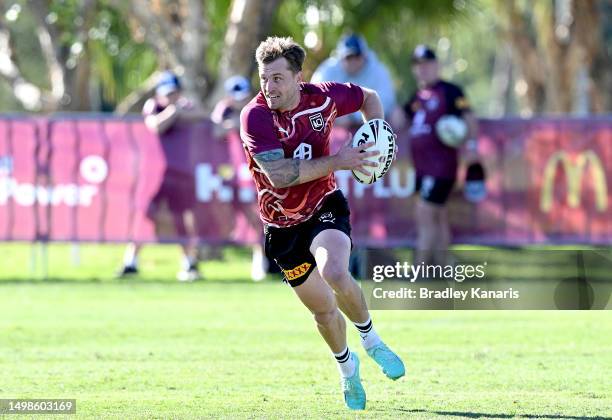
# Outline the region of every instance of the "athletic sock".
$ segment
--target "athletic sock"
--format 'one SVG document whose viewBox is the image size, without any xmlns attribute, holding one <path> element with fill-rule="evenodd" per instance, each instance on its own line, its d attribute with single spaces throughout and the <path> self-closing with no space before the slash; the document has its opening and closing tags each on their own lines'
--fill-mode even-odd
<svg viewBox="0 0 612 420">
<path fill-rule="evenodd" d="M 138 258 L 136 254 L 132 251 L 127 249 L 124 255 L 124 266 L 127 267 L 133 268 L 137 268 L 138 262 Z"/>
<path fill-rule="evenodd" d="M 197 259 L 193 257 L 185 255 L 184 254 L 181 265 L 183 270 L 185 271 L 189 271 L 191 269 L 196 267 L 197 263 Z"/>
<path fill-rule="evenodd" d="M 354 324 L 358 330 L 362 340 L 363 347 L 367 350 L 378 344 L 382 342 L 381 338 L 378 335 L 374 329 L 372 322 L 370 317 L 368 320 L 362 323 L 354 323 Z"/>
<path fill-rule="evenodd" d="M 355 362 L 351 355 L 348 345 L 344 350 L 339 353 L 333 353 L 334 356 L 338 364 L 338 368 L 340 373 L 342 377 L 347 378 L 352 376 L 355 372 Z"/>
</svg>

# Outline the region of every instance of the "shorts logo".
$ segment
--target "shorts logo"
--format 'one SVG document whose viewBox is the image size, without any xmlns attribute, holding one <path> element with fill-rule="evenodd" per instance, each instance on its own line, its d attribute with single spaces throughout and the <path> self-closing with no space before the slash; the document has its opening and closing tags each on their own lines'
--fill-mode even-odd
<svg viewBox="0 0 612 420">
<path fill-rule="evenodd" d="M 321 131 L 323 129 L 324 125 L 324 121 L 323 117 L 321 113 L 317 113 L 309 117 L 311 125 L 313 130 L 317 131 Z"/>
<path fill-rule="evenodd" d="M 331 223 L 335 223 L 335 218 L 331 212 L 327 212 L 322 214 L 319 216 L 319 221 L 324 223 L 327 222 Z"/>
<path fill-rule="evenodd" d="M 306 262 L 290 270 L 283 270 L 283 272 L 287 280 L 290 281 L 295 280 L 305 275 L 308 271 L 311 266 L 311 264 Z"/>
</svg>

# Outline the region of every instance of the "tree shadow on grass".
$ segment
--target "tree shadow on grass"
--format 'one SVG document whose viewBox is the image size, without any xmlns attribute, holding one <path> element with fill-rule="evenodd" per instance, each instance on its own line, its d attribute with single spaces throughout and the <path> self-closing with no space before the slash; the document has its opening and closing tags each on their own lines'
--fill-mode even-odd
<svg viewBox="0 0 612 420">
<path fill-rule="evenodd" d="M 44 279 L 3 278 L 0 278 L 0 288 L 3 285 L 21 285 L 66 284 L 72 284 L 76 285 L 81 284 L 128 285 L 160 285 L 193 286 L 204 286 L 207 284 L 251 284 L 256 283 L 249 279 L 205 279 L 192 282 L 180 282 L 172 277 L 166 278 L 134 278 L 128 279 L 98 278 L 94 277 L 77 279 L 73 278 L 51 277 Z M 264 284 L 275 283 L 280 280 L 274 278 L 270 278 L 257 284 Z"/>
<path fill-rule="evenodd" d="M 528 419 L 555 419 L 578 420 L 612 420 L 612 417 L 596 416 L 578 416 L 558 415 L 536 414 L 498 414 L 473 412 L 451 411 L 437 411 L 418 409 L 406 410 L 408 409 L 397 409 L 398 411 L 410 413 L 419 413 L 443 416 L 470 418 L 479 419 L 510 419 L 514 418 L 521 419 L 521 418 Z"/>
</svg>

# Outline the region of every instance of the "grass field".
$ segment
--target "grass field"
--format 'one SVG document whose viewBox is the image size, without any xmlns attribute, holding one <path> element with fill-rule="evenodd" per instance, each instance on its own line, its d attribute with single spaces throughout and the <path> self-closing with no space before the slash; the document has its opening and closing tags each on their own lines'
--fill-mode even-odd
<svg viewBox="0 0 612 420">
<path fill-rule="evenodd" d="M 333 359 L 315 331 L 313 320 L 287 287 L 275 281 L 248 282 L 248 253 L 230 248 L 224 261 L 210 262 L 203 267 L 208 280 L 191 284 L 180 284 L 174 280 L 179 252 L 176 247 L 160 246 L 145 248 L 141 259 L 142 277 L 132 281 L 111 280 L 123 249 L 111 246 L 83 246 L 78 268 L 71 263 L 71 248 L 60 244 L 49 249 L 49 281 L 31 279 L 29 245 L 0 245 L 0 398 L 76 398 L 78 418 L 162 419 L 223 418 L 390 418 L 461 418 L 502 419 L 513 418 L 612 419 L 612 311 L 376 311 L 373 318 L 381 335 L 406 361 L 408 376 L 395 383 L 383 377 L 361 348 L 355 330 L 350 330 L 349 342 L 362 359 L 362 376 L 368 396 L 367 411 L 357 414 L 344 409 Z"/>
</svg>

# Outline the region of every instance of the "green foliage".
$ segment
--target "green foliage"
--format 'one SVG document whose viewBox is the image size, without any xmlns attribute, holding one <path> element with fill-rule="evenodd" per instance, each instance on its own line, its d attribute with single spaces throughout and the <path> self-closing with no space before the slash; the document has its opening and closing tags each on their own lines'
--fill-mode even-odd
<svg viewBox="0 0 612 420">
<path fill-rule="evenodd" d="M 481 72 L 490 71 L 495 38 L 488 37 L 491 42 L 482 43 L 482 39 L 471 34 L 476 22 L 479 36 L 485 24 L 480 2 L 476 0 L 401 1 L 351 0 L 321 1 L 304 1 L 291 0 L 281 3 L 273 30 L 274 34 L 293 36 L 299 42 L 303 42 L 307 32 L 315 32 L 319 40 L 317 46 L 307 51 L 309 56 L 305 66 L 305 75 L 308 80 L 319 63 L 332 54 L 338 40 L 345 33 L 354 31 L 363 35 L 371 48 L 388 67 L 395 81 L 398 103 L 403 103 L 415 88 L 415 83 L 411 73 L 410 54 L 417 44 L 424 42 L 436 48 L 441 38 L 447 38 L 442 44 L 446 47 L 444 65 L 445 75 L 450 76 L 455 73 L 454 66 L 464 53 L 470 56 L 466 61 L 475 63 L 469 69 L 482 68 L 476 76 L 460 78 L 460 82 L 484 81 Z M 310 7 L 319 18 L 319 24 L 308 22 L 307 11 Z M 479 44 L 481 49 L 459 48 L 467 43 Z M 479 85 L 478 92 L 485 90 Z"/>
<path fill-rule="evenodd" d="M 12 21 L 5 20 L 5 24 L 10 29 L 14 51 L 14 59 L 20 68 L 25 79 L 30 81 L 34 84 L 45 88 L 49 87 L 48 75 L 46 71 L 46 67 L 36 33 L 37 24 L 34 16 L 26 5 L 26 0 L 12 2 L 12 5 L 19 5 L 19 12 L 16 20 Z M 8 10 L 10 6 L 4 6 L 4 9 Z M 0 104 L 6 101 L 0 98 Z M 16 104 L 17 102 L 13 100 L 12 102 Z M 2 98 L 6 98 L 3 94 Z"/>
<path fill-rule="evenodd" d="M 103 3 L 99 3 L 94 23 L 89 31 L 88 46 L 91 56 L 95 77 L 99 80 L 104 104 L 112 109 L 119 101 L 141 85 L 146 79 L 157 67 L 157 57 L 151 47 L 145 43 L 143 39 L 135 39 L 125 18 L 116 10 Z"/>
<path fill-rule="evenodd" d="M 410 69 L 410 53 L 416 44 L 424 42 L 438 48 L 444 67 L 444 74 L 465 85 L 468 94 L 480 114 L 486 113 L 492 68 L 497 41 L 495 29 L 494 4 L 486 0 L 386 1 L 366 0 L 286 0 L 281 2 L 270 33 L 278 35 L 290 35 L 302 43 L 308 34 L 316 34 L 319 43 L 308 51 L 305 73 L 307 80 L 318 64 L 333 52 L 337 41 L 344 33 L 353 30 L 363 34 L 371 47 L 389 68 L 395 81 L 398 102 L 402 104 L 416 87 Z M 92 78 L 102 93 L 103 109 L 109 110 L 140 85 L 159 65 L 157 54 L 138 34 L 134 22 L 104 0 L 96 3 L 95 15 L 89 29 L 85 49 L 92 66 Z M 17 41 L 19 58 L 27 77 L 40 86 L 49 86 L 36 38 L 30 35 L 37 29 L 26 0 L 20 0 L 23 8 L 20 18 L 10 26 Z M 221 56 L 231 0 L 204 1 L 204 23 L 209 28 L 204 65 L 213 79 L 217 79 L 217 65 Z M 52 18 L 61 34 L 61 46 L 68 52 L 75 41 L 76 23 L 80 22 L 78 14 L 78 0 L 53 0 L 52 5 Z"/>
<path fill-rule="evenodd" d="M 224 41 L 231 4 L 231 0 L 216 0 L 214 1 L 204 1 L 204 9 L 205 17 L 210 29 L 208 44 L 206 50 L 206 65 L 211 75 L 216 78 L 219 78 L 217 64 L 219 63 L 224 45 Z"/>
</svg>

